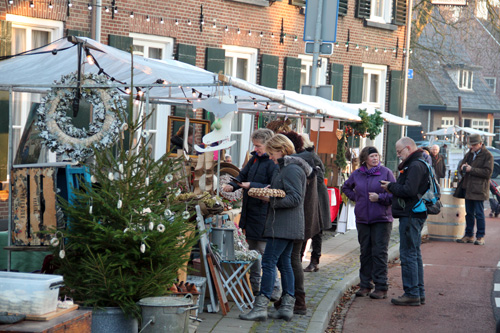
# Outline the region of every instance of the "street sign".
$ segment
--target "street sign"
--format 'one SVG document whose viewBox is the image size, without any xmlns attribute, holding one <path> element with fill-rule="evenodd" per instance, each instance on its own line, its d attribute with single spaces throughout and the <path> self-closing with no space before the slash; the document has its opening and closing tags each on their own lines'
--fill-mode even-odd
<svg viewBox="0 0 500 333">
<path fill-rule="evenodd" d="M 414 73 L 413 69 L 408 69 L 408 79 L 413 79 L 413 75 Z"/>
<path fill-rule="evenodd" d="M 329 55 L 333 54 L 333 43 L 321 43 L 320 46 L 320 54 L 323 55 Z M 312 42 L 306 42 L 305 51 L 306 54 L 313 54 L 314 47 L 314 43 Z"/>
<path fill-rule="evenodd" d="M 321 20 L 321 30 L 320 41 L 332 43 L 336 42 L 336 36 L 338 16 L 338 12 L 339 0 L 322 0 L 323 2 Z M 306 0 L 306 9 L 303 40 L 305 41 L 314 42 L 315 37 L 316 25 L 318 17 L 319 0 Z"/>
</svg>

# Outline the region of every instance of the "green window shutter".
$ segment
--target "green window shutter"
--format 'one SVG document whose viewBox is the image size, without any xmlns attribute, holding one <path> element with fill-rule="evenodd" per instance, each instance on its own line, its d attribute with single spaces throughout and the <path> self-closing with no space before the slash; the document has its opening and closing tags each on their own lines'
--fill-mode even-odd
<svg viewBox="0 0 500 333">
<path fill-rule="evenodd" d="M 406 24 L 407 5 L 406 0 L 394 0 L 393 9 L 393 23 L 396 25 L 400 25 L 402 26 Z"/>
<path fill-rule="evenodd" d="M 131 51 L 131 47 L 133 44 L 133 38 L 125 36 L 112 35 L 110 34 L 108 38 L 108 44 L 111 46 L 124 51 L 129 52 Z"/>
<path fill-rule="evenodd" d="M 389 113 L 399 116 L 402 114 L 403 100 L 403 88 L 404 82 L 403 71 L 391 70 L 390 80 L 389 101 Z"/>
<path fill-rule="evenodd" d="M 9 114 L 9 91 L 0 91 L 0 119 L 3 119 L 0 122 L 0 181 L 7 181 L 8 152 Z M 12 23 L 7 21 L 0 21 L 0 56 L 4 56 L 11 55 L 12 27 Z"/>
<path fill-rule="evenodd" d="M 363 67 L 355 66 L 350 66 L 349 89 L 348 103 L 362 103 L 363 85 L 363 79 L 364 71 Z"/>
<path fill-rule="evenodd" d="M 206 50 L 206 60 L 205 69 L 211 72 L 215 73 L 224 72 L 225 62 L 225 51 L 224 49 L 216 48 L 211 48 L 207 47 Z"/>
<path fill-rule="evenodd" d="M 348 7 L 348 0 L 339 0 L 338 15 L 339 16 L 345 16 L 347 15 Z"/>
<path fill-rule="evenodd" d="M 260 74 L 260 85 L 271 88 L 278 88 L 278 79 L 279 61 L 279 57 L 265 54 L 263 54 L 261 59 Z"/>
<path fill-rule="evenodd" d="M 342 101 L 342 95 L 343 75 L 344 65 L 340 64 L 332 63 L 331 66 L 329 75 L 330 79 L 330 84 L 333 85 L 333 100 L 338 101 Z"/>
<path fill-rule="evenodd" d="M 0 21 L 0 56 L 4 56 L 11 55 L 12 45 L 11 47 L 12 35 L 12 22 L 4 21 Z"/>
<path fill-rule="evenodd" d="M 66 36 L 70 36 L 83 37 L 91 38 L 91 33 L 86 31 L 75 30 L 71 29 L 67 29 L 66 32 Z"/>
<path fill-rule="evenodd" d="M 356 8 L 355 17 L 360 18 L 368 19 L 370 18 L 371 6 L 371 0 L 357 0 Z"/>
<path fill-rule="evenodd" d="M 283 88 L 285 90 L 296 91 L 294 92 L 300 93 L 301 66 L 301 59 L 297 58 L 289 57 L 285 57 L 284 83 Z"/>
<path fill-rule="evenodd" d="M 403 94 L 404 78 L 403 71 L 397 71 L 393 70 L 390 74 L 389 101 L 389 113 L 399 116 L 402 114 L 403 98 Z M 395 143 L 401 136 L 401 126 L 397 125 L 391 125 L 387 125 L 386 150 L 386 160 L 385 165 L 392 170 L 397 170 L 398 160 L 395 148 Z"/>
<path fill-rule="evenodd" d="M 190 64 L 194 66 L 196 66 L 196 45 L 180 44 L 180 42 L 177 46 L 176 59 L 179 61 Z"/>
</svg>

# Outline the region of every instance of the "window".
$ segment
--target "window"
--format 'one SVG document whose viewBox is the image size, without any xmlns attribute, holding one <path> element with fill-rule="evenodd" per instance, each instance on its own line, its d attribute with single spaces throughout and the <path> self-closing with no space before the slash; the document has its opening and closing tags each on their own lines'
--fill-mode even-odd
<svg viewBox="0 0 500 333">
<path fill-rule="evenodd" d="M 459 89 L 463 89 L 472 90 L 473 74 L 473 72 L 468 70 L 459 70 L 459 76 L 458 87 Z"/>
<path fill-rule="evenodd" d="M 455 120 L 455 118 L 453 117 L 443 117 L 441 120 L 441 128 L 447 128 L 453 126 L 454 126 Z"/>
<path fill-rule="evenodd" d="M 363 95 L 362 99 L 363 103 L 367 103 L 373 106 L 378 109 L 383 110 L 385 105 L 386 82 L 387 68 L 386 66 L 366 64 L 363 64 L 364 73 L 363 78 Z"/>
<path fill-rule="evenodd" d="M 151 138 L 150 143 L 153 155 L 156 160 L 160 158 L 166 153 L 167 141 L 167 135 L 166 131 L 158 131 L 157 128 L 164 128 L 167 123 L 170 112 L 170 106 L 166 105 L 150 104 L 150 109 L 146 111 L 145 106 L 141 111 L 144 116 L 145 112 L 149 112 L 149 117 L 146 123 L 145 131 L 149 136 Z M 172 59 L 174 39 L 172 38 L 163 37 L 134 33 L 130 33 L 129 37 L 133 38 L 133 42 L 134 54 L 142 55 L 145 58 L 149 58 L 161 60 L 165 60 Z"/>
<path fill-rule="evenodd" d="M 492 89 L 493 93 L 496 93 L 496 78 L 494 77 L 486 77 L 484 78 L 489 87 Z"/>
<path fill-rule="evenodd" d="M 311 79 L 312 73 L 312 64 L 313 56 L 307 55 L 298 55 L 301 60 L 301 78 L 300 83 L 301 87 L 304 85 L 312 85 Z M 327 58 L 319 58 L 321 65 L 318 69 L 316 80 L 316 85 L 326 85 L 326 77 L 328 62 Z"/>
<path fill-rule="evenodd" d="M 256 68 L 257 64 L 258 50 L 253 48 L 241 47 L 228 45 L 224 45 L 225 53 L 225 67 L 224 74 L 233 76 L 247 81 L 251 83 L 256 83 Z M 243 114 L 239 113 L 234 115 L 231 132 L 231 140 L 238 142 L 232 146 L 227 152 L 233 157 L 233 165 L 241 166 L 244 161 L 248 149 L 252 149 L 250 139 L 251 124 L 253 123 L 253 116 L 249 114 Z"/>
<path fill-rule="evenodd" d="M 490 132 L 490 121 L 487 119 L 471 119 L 471 128 L 483 131 Z"/>
<path fill-rule="evenodd" d="M 390 24 L 392 21 L 391 13 L 392 11 L 392 1 L 386 0 L 371 0 L 370 16 L 369 21 L 372 21 L 384 24 Z"/>
<path fill-rule="evenodd" d="M 7 14 L 5 19 L 12 22 L 12 54 L 15 54 L 42 46 L 63 37 L 63 22 L 43 19 L 31 18 L 17 15 Z M 42 94 L 26 93 L 19 93 L 15 92 L 13 96 L 14 109 L 13 110 L 13 142 L 14 152 L 16 152 L 19 144 L 30 109 L 37 103 L 41 101 Z"/>
</svg>

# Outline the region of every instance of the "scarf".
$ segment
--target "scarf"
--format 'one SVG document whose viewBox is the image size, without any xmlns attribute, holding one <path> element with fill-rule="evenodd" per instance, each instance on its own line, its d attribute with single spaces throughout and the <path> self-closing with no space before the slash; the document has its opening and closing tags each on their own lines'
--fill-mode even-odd
<svg viewBox="0 0 500 333">
<path fill-rule="evenodd" d="M 360 171 L 368 175 L 369 176 L 378 175 L 382 174 L 380 173 L 381 165 L 379 161 L 379 164 L 376 166 L 369 169 L 364 164 L 360 167 Z"/>
</svg>

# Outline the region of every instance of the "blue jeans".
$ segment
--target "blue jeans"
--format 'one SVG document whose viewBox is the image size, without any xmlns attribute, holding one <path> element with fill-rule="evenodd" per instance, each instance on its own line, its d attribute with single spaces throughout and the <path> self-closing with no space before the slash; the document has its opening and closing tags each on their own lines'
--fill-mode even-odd
<svg viewBox="0 0 500 333">
<path fill-rule="evenodd" d="M 277 266 L 281 274 L 283 295 L 285 292 L 294 297 L 295 284 L 291 261 L 291 255 L 293 247 L 293 241 L 286 239 L 278 239 L 276 238 L 267 240 L 266 248 L 262 260 L 262 274 L 260 294 L 262 294 L 269 298 L 271 298 L 276 277 L 276 271 L 275 267 Z"/>
<path fill-rule="evenodd" d="M 409 297 L 425 297 L 423 264 L 420 247 L 421 243 L 421 233 L 425 220 L 425 219 L 410 217 L 401 217 L 399 220 L 400 244 L 400 255 L 403 287 L 405 295 Z"/>
<path fill-rule="evenodd" d="M 474 233 L 474 225 L 476 220 L 477 225 L 476 238 L 481 238 L 485 236 L 485 223 L 484 206 L 484 202 L 480 200 L 471 200 L 465 199 L 466 217 L 466 223 L 465 236 L 473 237 Z"/>
</svg>

